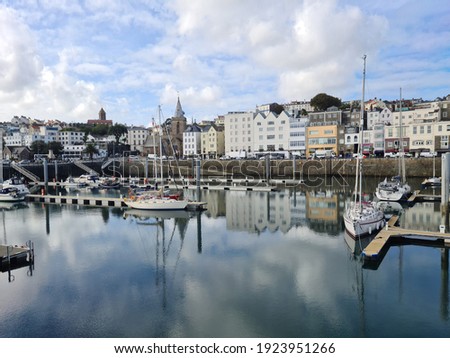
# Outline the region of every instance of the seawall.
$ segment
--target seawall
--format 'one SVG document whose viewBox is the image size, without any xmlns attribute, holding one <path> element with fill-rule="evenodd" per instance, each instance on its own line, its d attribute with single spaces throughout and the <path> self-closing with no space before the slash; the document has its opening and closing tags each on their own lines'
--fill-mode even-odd
<svg viewBox="0 0 450 358">
<path fill-rule="evenodd" d="M 324 159 L 320 160 L 295 160 L 295 165 L 293 160 L 271 160 L 269 164 L 264 160 L 231 160 L 227 161 L 217 160 L 201 160 L 201 177 L 223 177 L 264 179 L 268 177 L 267 168 L 270 172 L 270 179 L 294 179 L 294 170 L 296 179 L 318 176 L 341 176 L 346 177 L 355 175 L 356 159 Z M 145 177 L 145 171 L 146 160 L 129 162 L 116 162 L 115 165 L 110 165 L 102 170 L 101 163 L 85 161 L 84 164 L 103 175 L 122 177 L 121 176 Z M 435 166 L 435 176 L 441 176 L 441 158 L 407 158 L 405 161 L 406 177 L 426 178 L 433 175 L 433 166 Z M 385 158 L 365 158 L 363 162 L 363 171 L 365 177 L 389 177 L 397 175 L 399 171 L 398 167 L 399 161 L 395 159 Z M 178 161 L 178 167 L 176 161 L 163 162 L 164 176 L 192 178 L 196 172 L 193 160 Z M 58 180 L 65 179 L 69 175 L 78 176 L 86 172 L 72 163 L 64 163 L 57 166 L 57 172 Z M 32 172 L 43 180 L 43 165 L 28 165 L 23 167 Z M 4 166 L 3 174 L 5 178 L 20 174 L 8 166 Z M 49 181 L 53 181 L 55 175 L 55 164 L 48 164 Z M 148 162 L 147 174 L 150 178 L 154 177 L 152 162 Z"/>
</svg>

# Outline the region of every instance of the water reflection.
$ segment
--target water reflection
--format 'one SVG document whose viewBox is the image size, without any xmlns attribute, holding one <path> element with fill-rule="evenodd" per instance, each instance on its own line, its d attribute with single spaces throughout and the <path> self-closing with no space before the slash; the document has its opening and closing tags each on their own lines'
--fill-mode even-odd
<svg viewBox="0 0 450 358">
<path fill-rule="evenodd" d="M 5 337 L 389 337 L 447 336 L 449 329 L 448 249 L 414 246 L 392 246 L 377 270 L 366 270 L 360 253 L 368 242 L 348 240 L 342 225 L 342 211 L 351 194 L 349 187 L 281 188 L 279 192 L 201 191 L 201 199 L 208 202 L 208 211 L 196 213 L 183 212 L 163 213 L 120 209 L 50 204 L 30 204 L 26 210 L 5 211 L 5 224 L 8 243 L 31 238 L 39 249 L 39 265 L 31 280 L 17 279 L 12 286 L 0 281 L 2 291 L 0 336 Z M 403 209 L 401 226 L 436 224 L 440 214 L 435 210 L 418 202 L 414 207 Z M 18 269 L 16 276 L 21 279 L 27 273 Z"/>
</svg>

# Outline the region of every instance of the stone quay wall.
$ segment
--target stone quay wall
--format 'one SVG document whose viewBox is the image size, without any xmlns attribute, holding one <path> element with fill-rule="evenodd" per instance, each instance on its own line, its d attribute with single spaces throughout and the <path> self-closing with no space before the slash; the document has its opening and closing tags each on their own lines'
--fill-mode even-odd
<svg viewBox="0 0 450 358">
<path fill-rule="evenodd" d="M 356 159 L 324 159 L 320 160 L 295 160 L 295 165 L 293 160 L 272 160 L 268 162 L 264 160 L 200 160 L 200 173 L 202 178 L 217 177 L 259 179 L 305 179 L 317 176 L 338 176 L 347 177 L 355 175 Z M 145 177 L 146 173 L 149 178 L 154 178 L 154 163 L 144 160 L 129 162 L 118 162 L 105 168 L 101 169 L 101 163 L 85 161 L 84 164 L 105 176 Z M 362 160 L 363 164 L 363 172 L 365 177 L 390 177 L 399 174 L 399 160 L 390 158 L 367 158 Z M 441 176 L 441 158 L 407 158 L 405 161 L 406 177 L 424 178 L 432 176 L 434 167 L 436 176 Z M 163 161 L 164 178 L 175 177 L 194 178 L 197 172 L 195 160 L 184 160 L 182 161 Z M 68 175 L 77 176 L 87 173 L 72 163 L 58 164 L 57 173 L 58 180 L 64 180 Z M 42 165 L 28 165 L 24 167 L 42 179 L 44 177 Z M 8 178 L 14 175 L 21 175 L 9 167 L 4 167 L 4 179 Z M 55 168 L 53 164 L 48 164 L 49 180 L 53 182 L 55 175 Z M 158 178 L 160 172 L 158 162 Z"/>
</svg>

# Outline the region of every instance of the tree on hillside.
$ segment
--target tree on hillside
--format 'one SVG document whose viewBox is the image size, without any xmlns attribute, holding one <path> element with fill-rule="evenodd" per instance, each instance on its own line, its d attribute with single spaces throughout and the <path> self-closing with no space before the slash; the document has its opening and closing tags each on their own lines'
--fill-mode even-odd
<svg viewBox="0 0 450 358">
<path fill-rule="evenodd" d="M 47 154 L 48 152 L 48 145 L 42 140 L 38 140 L 31 143 L 30 149 L 33 154 Z"/>
<path fill-rule="evenodd" d="M 334 106 L 338 107 L 339 108 L 342 104 L 340 99 L 326 94 L 327 93 L 320 93 L 311 99 L 310 103 L 312 107 L 319 111 L 324 111 L 328 108 Z"/>
<path fill-rule="evenodd" d="M 90 159 L 92 160 L 94 154 L 98 154 L 99 152 L 97 148 L 96 148 L 94 143 L 88 143 L 85 148 L 84 152 L 89 155 Z"/>
<path fill-rule="evenodd" d="M 113 135 L 115 138 L 116 144 L 118 144 L 120 140 L 120 139 L 123 135 L 128 133 L 127 127 L 125 125 L 118 123 L 117 123 L 108 128 L 109 129 L 108 134 Z"/>
<path fill-rule="evenodd" d="M 48 149 L 53 151 L 53 153 L 56 157 L 57 156 L 63 152 L 64 148 L 64 147 L 60 142 L 56 141 L 53 141 L 48 144 Z"/>
<path fill-rule="evenodd" d="M 98 124 L 89 129 L 90 134 L 91 134 L 94 136 L 104 136 L 108 134 L 110 128 L 108 125 L 102 124 Z"/>
<path fill-rule="evenodd" d="M 281 113 L 284 109 L 285 108 L 281 105 L 277 103 L 273 103 L 271 104 L 270 105 L 270 111 L 276 113 L 277 115 L 281 114 Z"/>
</svg>

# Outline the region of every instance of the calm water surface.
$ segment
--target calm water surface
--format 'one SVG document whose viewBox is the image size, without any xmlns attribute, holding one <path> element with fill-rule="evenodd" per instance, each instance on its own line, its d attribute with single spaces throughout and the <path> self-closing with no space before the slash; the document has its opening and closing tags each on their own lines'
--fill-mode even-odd
<svg viewBox="0 0 450 358">
<path fill-rule="evenodd" d="M 2 244 L 22 244 L 31 239 L 35 246 L 35 270 L 25 267 L 0 274 L 0 337 L 450 337 L 449 301 L 448 250 L 412 245 L 391 246 L 379 266 L 366 268 L 358 253 L 365 243 L 345 239 L 341 214 L 352 190 L 335 184 L 333 187 L 284 189 L 274 193 L 203 191 L 201 199 L 207 201 L 209 210 L 200 214 L 161 219 L 113 208 L 95 208 L 28 203 L 26 207 L 0 211 Z M 437 231 L 441 220 L 438 203 L 425 203 L 402 209 L 401 226 Z M 373 192 L 374 183 L 367 183 L 366 192 Z"/>
</svg>

